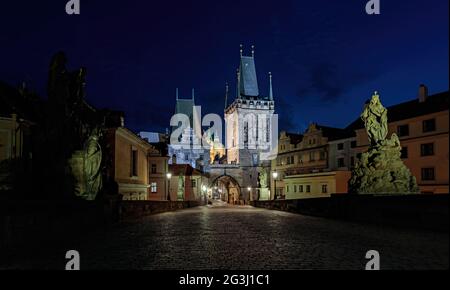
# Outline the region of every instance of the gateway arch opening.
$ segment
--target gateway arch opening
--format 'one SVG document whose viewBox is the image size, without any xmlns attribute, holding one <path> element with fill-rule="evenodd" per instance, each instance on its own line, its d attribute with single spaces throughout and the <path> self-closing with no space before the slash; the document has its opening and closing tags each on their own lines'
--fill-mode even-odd
<svg viewBox="0 0 450 290">
<path fill-rule="evenodd" d="M 239 204 L 245 198 L 242 194 L 241 189 L 237 181 L 233 177 L 226 175 L 224 175 L 217 178 L 212 182 L 211 187 L 211 199 L 221 200 L 230 204 Z"/>
</svg>

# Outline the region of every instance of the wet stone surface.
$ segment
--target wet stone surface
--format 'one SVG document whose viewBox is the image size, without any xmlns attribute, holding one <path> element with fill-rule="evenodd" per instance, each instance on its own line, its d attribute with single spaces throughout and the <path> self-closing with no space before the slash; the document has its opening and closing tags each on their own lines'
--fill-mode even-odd
<svg viewBox="0 0 450 290">
<path fill-rule="evenodd" d="M 311 217 L 283 212 L 247 207 L 217 206 L 204 206 L 196 208 L 148 216 L 140 220 L 117 225 L 107 230 L 93 233 L 68 242 L 60 243 L 55 246 L 32 248 L 14 254 L 7 268 L 64 269 L 66 263 L 65 252 L 74 249 L 80 252 L 81 269 L 146 269 L 153 270 L 180 269 L 194 269 L 256 270 L 273 269 L 280 270 L 293 269 L 364 269 L 367 262 L 365 255 L 368 250 L 376 250 L 380 253 L 381 269 L 449 269 L 449 234 L 407 229 L 398 229 Z"/>
</svg>

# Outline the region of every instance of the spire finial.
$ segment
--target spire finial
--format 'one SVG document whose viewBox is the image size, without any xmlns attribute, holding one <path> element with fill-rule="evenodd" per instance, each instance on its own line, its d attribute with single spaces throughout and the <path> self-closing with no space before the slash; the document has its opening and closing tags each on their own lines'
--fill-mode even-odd
<svg viewBox="0 0 450 290">
<path fill-rule="evenodd" d="M 255 51 L 255 46 L 253 45 L 251 46 L 252 50 L 251 53 L 252 51 L 252 57 L 254 57 Z"/>
<path fill-rule="evenodd" d="M 273 101 L 273 95 L 272 80 L 272 74 L 273 73 L 269 72 L 269 80 L 270 84 L 269 89 L 269 100 L 272 101 Z"/>
<path fill-rule="evenodd" d="M 244 45 L 240 44 L 240 55 L 242 58 L 243 54 L 243 46 Z"/>
<path fill-rule="evenodd" d="M 176 100 L 180 99 L 179 98 L 178 88 L 176 88 Z"/>
<path fill-rule="evenodd" d="M 226 83 L 226 87 L 225 85 L 226 90 L 225 95 L 225 108 L 224 108 L 226 111 L 228 104 L 228 100 L 229 86 L 227 81 Z"/>
<path fill-rule="evenodd" d="M 192 100 L 195 100 L 195 90 L 196 89 L 192 88 Z"/>
</svg>

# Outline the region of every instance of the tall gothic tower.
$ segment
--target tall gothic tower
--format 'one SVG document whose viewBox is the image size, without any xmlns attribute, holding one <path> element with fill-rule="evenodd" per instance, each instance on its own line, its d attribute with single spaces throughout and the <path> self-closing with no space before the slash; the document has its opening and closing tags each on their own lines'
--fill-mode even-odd
<svg viewBox="0 0 450 290">
<path fill-rule="evenodd" d="M 257 77 L 254 54 L 254 47 L 252 46 L 251 56 L 244 56 L 241 44 L 240 57 L 240 64 L 237 73 L 236 98 L 230 105 L 226 104 L 225 112 L 226 134 L 227 162 L 244 166 L 258 166 L 261 162 L 261 153 L 270 149 L 272 132 L 272 125 L 271 121 L 274 113 L 274 103 L 272 85 L 272 76 L 269 72 L 269 93 L 265 96 L 260 94 Z"/>
</svg>

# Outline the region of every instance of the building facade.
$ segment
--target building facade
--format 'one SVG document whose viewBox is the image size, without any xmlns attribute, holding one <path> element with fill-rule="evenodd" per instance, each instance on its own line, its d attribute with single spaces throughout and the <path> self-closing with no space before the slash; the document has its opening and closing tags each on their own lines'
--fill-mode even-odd
<svg viewBox="0 0 450 290">
<path fill-rule="evenodd" d="M 277 198 L 295 199 L 302 198 L 325 197 L 338 193 L 346 193 L 348 181 L 351 175 L 349 168 L 345 166 L 346 160 L 350 164 L 352 154 L 351 145 L 354 140 L 351 130 L 322 126 L 311 123 L 303 135 L 281 132 L 279 142 L 279 153 L 277 158 L 272 161 L 271 190 L 277 192 Z M 278 174 L 275 180 L 273 173 Z M 342 163 L 338 164 L 334 161 L 337 160 Z"/>
<path fill-rule="evenodd" d="M 168 168 L 168 157 L 159 146 L 147 142 L 131 131 L 124 127 L 107 128 L 106 135 L 110 159 L 108 173 L 114 180 L 117 185 L 117 191 L 121 195 L 123 200 L 166 200 L 166 186 L 167 188 L 166 176 Z"/>
<path fill-rule="evenodd" d="M 149 177 L 148 194 L 148 200 L 168 200 L 168 185 L 167 174 L 169 171 L 169 166 L 168 164 L 169 158 L 167 155 L 167 144 L 163 142 L 157 142 L 159 143 L 154 143 L 148 151 L 148 173 Z"/>
<path fill-rule="evenodd" d="M 168 184 L 168 197 L 173 201 L 192 201 L 205 202 L 207 193 L 208 177 L 203 172 L 193 167 L 188 164 L 170 164 L 169 167 L 169 172 L 171 173 L 171 177 Z"/>
</svg>

